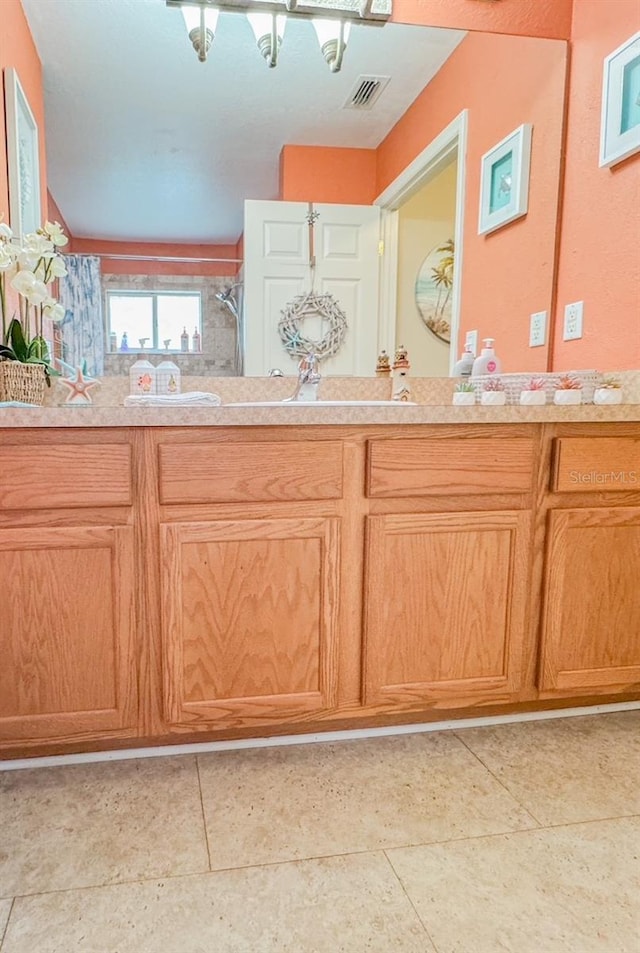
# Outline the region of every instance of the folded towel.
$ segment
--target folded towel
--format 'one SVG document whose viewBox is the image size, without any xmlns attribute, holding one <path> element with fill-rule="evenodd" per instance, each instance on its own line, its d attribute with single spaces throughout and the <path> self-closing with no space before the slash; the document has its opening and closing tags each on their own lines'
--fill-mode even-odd
<svg viewBox="0 0 640 953">
<path fill-rule="evenodd" d="M 164 395 L 132 395 L 125 398 L 124 403 L 125 406 L 219 406 L 222 402 L 220 397 L 216 394 L 204 392 L 187 392 L 187 393 Z"/>
</svg>

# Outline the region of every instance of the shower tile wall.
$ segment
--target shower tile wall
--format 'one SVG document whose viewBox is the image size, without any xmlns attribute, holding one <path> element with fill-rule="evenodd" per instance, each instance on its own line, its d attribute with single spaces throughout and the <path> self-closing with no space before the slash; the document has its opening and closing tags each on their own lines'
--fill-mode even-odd
<svg viewBox="0 0 640 953">
<path fill-rule="evenodd" d="M 170 358 L 179 366 L 183 375 L 196 376 L 233 376 L 237 374 L 236 357 L 236 337 L 235 318 L 214 295 L 238 281 L 237 277 L 179 276 L 114 275 L 103 273 L 102 278 L 103 293 L 120 290 L 143 291 L 199 291 L 202 295 L 202 354 L 170 354 Z M 124 354 L 108 353 L 105 359 L 105 375 L 126 375 L 132 362 L 142 355 L 132 350 Z M 154 364 L 163 359 L 159 353 L 147 355 Z M 102 313 L 107 315 L 106 302 Z"/>
</svg>

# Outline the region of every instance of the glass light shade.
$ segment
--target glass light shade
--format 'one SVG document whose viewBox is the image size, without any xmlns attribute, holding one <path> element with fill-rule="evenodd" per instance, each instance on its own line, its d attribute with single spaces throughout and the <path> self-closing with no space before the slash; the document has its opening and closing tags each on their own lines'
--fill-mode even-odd
<svg viewBox="0 0 640 953">
<path fill-rule="evenodd" d="M 312 20 L 313 25 L 316 32 L 319 44 L 321 48 L 328 42 L 333 41 L 338 42 L 340 35 L 340 31 L 341 21 L 322 18 Z M 351 25 L 350 21 L 344 21 L 344 27 L 343 40 L 346 47 L 349 37 Z"/>
<path fill-rule="evenodd" d="M 272 29 L 273 17 L 271 13 L 249 12 L 247 18 L 250 24 L 257 43 L 262 37 L 271 35 Z M 276 15 L 276 30 L 279 42 L 281 42 L 283 37 L 286 24 L 286 15 Z"/>
<path fill-rule="evenodd" d="M 198 6 L 182 6 L 181 9 L 187 30 L 189 34 L 195 29 L 200 29 L 200 12 L 201 8 Z M 204 7 L 205 28 L 214 34 L 216 29 L 219 11 L 212 7 Z"/>
</svg>

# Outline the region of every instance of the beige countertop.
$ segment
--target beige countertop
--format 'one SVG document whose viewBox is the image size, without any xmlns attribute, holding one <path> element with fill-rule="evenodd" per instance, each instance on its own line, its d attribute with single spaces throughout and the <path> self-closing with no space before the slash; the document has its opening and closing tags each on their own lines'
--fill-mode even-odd
<svg viewBox="0 0 640 953">
<path fill-rule="evenodd" d="M 157 407 L 145 408 L 64 406 L 58 407 L 0 408 L 0 428 L 179 427 L 194 426 L 198 427 L 312 425 L 378 425 L 476 423 L 605 422 L 613 421 L 640 422 L 640 404 L 566 407 L 551 405 L 544 407 L 461 407 L 430 405 L 364 406 L 280 405 L 276 403 L 271 407 Z"/>
</svg>

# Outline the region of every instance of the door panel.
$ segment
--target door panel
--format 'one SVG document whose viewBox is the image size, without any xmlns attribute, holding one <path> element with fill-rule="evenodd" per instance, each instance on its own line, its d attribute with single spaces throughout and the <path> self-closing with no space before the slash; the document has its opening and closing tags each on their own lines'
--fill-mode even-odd
<svg viewBox="0 0 640 953">
<path fill-rule="evenodd" d="M 309 231 L 307 223 L 308 204 L 297 202 L 246 201 L 245 207 L 244 254 L 245 295 L 244 299 L 245 371 L 246 375 L 265 375 L 270 367 L 279 366 L 287 373 L 295 373 L 298 359 L 290 358 L 280 340 L 277 329 L 282 310 L 298 295 L 311 290 L 311 272 L 309 266 Z M 378 347 L 379 208 L 372 206 L 314 204 L 314 210 L 320 213 L 314 228 L 315 273 L 313 279 L 313 290 L 320 294 L 332 294 L 347 318 L 348 332 L 339 353 L 322 362 L 321 373 L 370 376 L 374 371 Z M 318 317 L 305 318 L 302 335 L 318 341 L 326 331 Z"/>
<path fill-rule="evenodd" d="M 509 698 L 520 686 L 520 669 L 529 568 L 528 561 L 529 517 L 527 513 L 501 512 L 370 517 L 369 521 L 365 669 L 366 704 L 415 706 L 424 703 L 478 702 L 477 696 Z"/>
<path fill-rule="evenodd" d="M 162 544 L 167 571 L 164 598 L 164 631 L 166 674 L 166 714 L 173 725 L 234 726 L 290 717 L 296 718 L 334 706 L 336 693 L 336 631 L 338 552 L 338 520 L 320 519 L 275 519 L 165 524 L 162 528 Z"/>
<path fill-rule="evenodd" d="M 550 513 L 545 576 L 545 602 L 542 636 L 541 689 L 575 690 L 611 686 L 635 685 L 640 678 L 640 507 L 557 510 Z"/>
<path fill-rule="evenodd" d="M 49 739 L 76 734 L 132 727 L 136 724 L 135 621 L 133 598 L 133 531 L 127 527 L 89 527 L 85 528 L 17 529 L 0 531 L 0 577 L 8 582 L 0 627 L 0 740 Z"/>
</svg>

